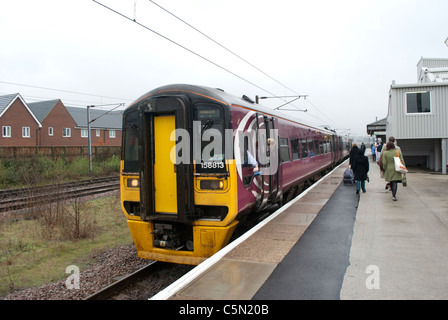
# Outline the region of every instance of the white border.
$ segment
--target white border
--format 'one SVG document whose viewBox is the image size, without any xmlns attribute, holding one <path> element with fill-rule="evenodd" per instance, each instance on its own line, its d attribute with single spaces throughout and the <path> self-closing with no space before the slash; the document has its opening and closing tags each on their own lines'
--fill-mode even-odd
<svg viewBox="0 0 448 320">
<path fill-rule="evenodd" d="M 293 204 L 304 196 L 328 176 L 341 166 L 345 161 L 312 185 L 298 196 L 272 214 L 271 215 L 234 241 L 229 244 L 225 247 L 203 262 L 169 286 L 152 297 L 148 300 L 166 300 L 185 287 L 219 261 L 227 254 L 236 247 L 251 236 L 260 229 L 278 216 Z"/>
</svg>

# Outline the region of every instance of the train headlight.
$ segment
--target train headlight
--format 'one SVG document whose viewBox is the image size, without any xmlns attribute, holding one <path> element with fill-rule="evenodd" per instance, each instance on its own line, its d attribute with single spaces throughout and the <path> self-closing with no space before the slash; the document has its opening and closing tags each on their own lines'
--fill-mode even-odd
<svg viewBox="0 0 448 320">
<path fill-rule="evenodd" d="M 218 190 L 223 190 L 224 188 L 224 181 L 222 180 L 201 180 L 200 183 L 200 187 L 201 189 Z"/>
<path fill-rule="evenodd" d="M 131 179 L 127 179 L 127 187 L 131 187 L 135 188 L 139 187 L 139 179 L 135 178 Z"/>
</svg>

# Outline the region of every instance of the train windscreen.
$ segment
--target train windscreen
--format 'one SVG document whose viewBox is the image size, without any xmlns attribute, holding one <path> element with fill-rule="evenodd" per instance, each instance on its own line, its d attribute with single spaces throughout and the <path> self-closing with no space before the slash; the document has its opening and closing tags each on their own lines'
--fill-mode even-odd
<svg viewBox="0 0 448 320">
<path fill-rule="evenodd" d="M 194 131 L 195 129 L 194 139 L 199 140 L 194 142 L 198 147 L 200 144 L 200 148 L 195 148 L 193 157 L 196 161 L 196 173 L 222 174 L 227 172 L 225 162 L 225 142 L 224 117 L 223 110 L 221 107 L 213 105 L 197 105 L 194 109 Z"/>
<path fill-rule="evenodd" d="M 123 148 L 124 172 L 130 172 L 134 173 L 139 172 L 139 155 L 138 148 L 139 150 L 138 137 L 139 133 L 138 120 L 138 111 L 136 110 L 129 113 L 125 116 L 124 127 L 124 144 Z"/>
</svg>

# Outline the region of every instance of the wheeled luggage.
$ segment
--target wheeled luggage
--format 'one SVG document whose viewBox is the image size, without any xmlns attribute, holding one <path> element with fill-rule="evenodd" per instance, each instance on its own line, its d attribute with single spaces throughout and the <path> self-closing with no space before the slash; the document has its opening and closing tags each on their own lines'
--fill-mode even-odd
<svg viewBox="0 0 448 320">
<path fill-rule="evenodd" d="M 347 168 L 344 172 L 343 179 L 344 184 L 353 184 L 354 182 L 354 174 L 352 169 L 351 168 Z"/>
</svg>

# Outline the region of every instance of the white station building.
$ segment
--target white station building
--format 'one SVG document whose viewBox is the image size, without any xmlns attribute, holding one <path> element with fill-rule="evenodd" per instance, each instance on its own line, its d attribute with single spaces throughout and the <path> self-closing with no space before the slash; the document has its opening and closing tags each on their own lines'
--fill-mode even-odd
<svg viewBox="0 0 448 320">
<path fill-rule="evenodd" d="M 386 137 L 394 136 L 403 153 L 404 158 L 407 165 L 417 165 L 447 174 L 448 112 L 448 59 L 422 58 L 417 65 L 417 83 L 405 84 L 396 84 L 394 80 L 390 88 L 388 110 L 386 121 Z"/>
</svg>

